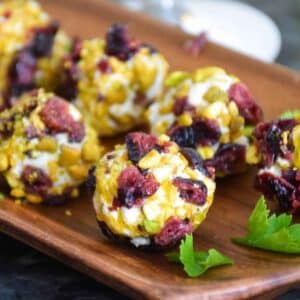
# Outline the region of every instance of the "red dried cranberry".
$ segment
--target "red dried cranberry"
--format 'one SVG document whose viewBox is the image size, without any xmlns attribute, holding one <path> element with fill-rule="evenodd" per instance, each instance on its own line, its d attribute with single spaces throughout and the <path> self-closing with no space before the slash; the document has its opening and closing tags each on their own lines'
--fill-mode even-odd
<svg viewBox="0 0 300 300">
<path fill-rule="evenodd" d="M 17 53 L 15 58 L 11 64 L 8 71 L 8 89 L 5 96 L 7 104 L 9 107 L 13 106 L 16 97 L 18 97 L 23 93 L 35 87 L 34 78 L 36 70 L 36 60 L 28 50 L 29 49 L 23 49 Z"/>
<path fill-rule="evenodd" d="M 148 197 L 155 193 L 159 187 L 159 182 L 158 184 L 152 174 L 148 174 L 144 176 L 139 170 L 139 169 L 134 166 L 129 166 L 121 172 L 118 178 L 118 191 L 117 196 L 114 200 L 113 208 L 116 208 L 122 206 L 129 208 L 133 207 L 135 205 L 140 205 L 145 197 Z"/>
<path fill-rule="evenodd" d="M 154 243 L 159 246 L 164 247 L 170 247 L 175 245 L 187 234 L 188 234 L 192 233 L 193 229 L 192 225 L 187 221 L 186 220 L 182 220 L 176 217 L 170 217 L 163 228 L 154 238 Z"/>
<path fill-rule="evenodd" d="M 109 63 L 107 59 L 101 59 L 97 65 L 98 68 L 101 73 L 110 73 L 111 71 L 111 69 Z"/>
<path fill-rule="evenodd" d="M 52 49 L 55 36 L 59 28 L 59 26 L 57 22 L 52 22 L 52 23 L 45 27 L 39 28 L 37 28 L 33 31 L 35 31 L 34 37 L 29 46 L 30 50 L 34 57 L 38 58 L 50 55 Z"/>
<path fill-rule="evenodd" d="M 159 149 L 159 147 L 157 143 L 158 142 L 156 137 L 152 135 L 140 132 L 138 132 L 128 133 L 125 139 L 126 144 L 129 158 L 133 163 L 137 163 L 141 158 L 153 149 L 155 148 Z"/>
<path fill-rule="evenodd" d="M 83 123 L 79 121 L 75 121 L 69 113 L 69 104 L 62 99 L 57 97 L 52 97 L 54 98 L 49 99 L 43 107 L 40 113 L 41 118 L 45 123 L 47 127 L 51 134 L 54 134 L 64 132 L 68 133 L 70 141 L 79 142 L 83 139 L 85 132 Z"/>
<path fill-rule="evenodd" d="M 291 210 L 292 206 L 293 199 L 295 199 L 295 187 L 282 177 L 276 176 L 268 172 L 264 172 L 257 175 L 255 181 L 255 187 L 264 194 L 266 198 L 273 199 L 277 199 L 281 208 L 285 210 Z"/>
<path fill-rule="evenodd" d="M 216 171 L 224 176 L 237 173 L 244 171 L 246 167 L 245 154 L 246 150 L 244 145 L 236 144 L 221 144 L 218 149 L 213 158 L 205 161 L 205 167 L 213 167 Z"/>
<path fill-rule="evenodd" d="M 193 39 L 192 40 L 188 40 L 185 44 L 184 47 L 188 54 L 195 57 L 198 56 L 208 41 L 207 34 L 206 32 L 201 32 L 200 34 Z"/>
<path fill-rule="evenodd" d="M 43 196 L 47 195 L 47 194 L 53 183 L 52 182 L 50 178 L 42 169 L 34 167 L 28 165 L 26 166 L 25 166 L 21 175 L 21 179 L 24 183 L 26 192 L 32 194 Z"/>
<path fill-rule="evenodd" d="M 144 107 L 146 107 L 151 103 L 151 99 L 150 101 L 149 98 L 146 96 L 147 95 L 141 92 L 136 92 L 134 99 L 134 104 Z"/>
<path fill-rule="evenodd" d="M 187 97 L 181 97 L 183 98 L 176 99 L 176 100 L 173 106 L 173 113 L 177 116 L 178 116 L 187 111 L 193 113 L 195 111 L 195 107 L 190 104 L 189 103 Z"/>
<path fill-rule="evenodd" d="M 109 29 L 106 35 L 106 54 L 109 55 L 115 56 L 121 60 L 125 61 L 129 59 L 138 49 L 139 45 L 133 40 L 129 37 L 127 27 L 123 25 L 117 24 L 113 24 Z"/>
<path fill-rule="evenodd" d="M 247 123 L 255 125 L 263 119 L 263 114 L 262 110 L 250 93 L 247 86 L 243 83 L 239 82 L 234 84 L 230 87 L 230 88 L 228 92 L 229 98 L 234 101 L 237 105 L 240 113 L 245 119 Z"/>
<path fill-rule="evenodd" d="M 77 85 L 80 75 L 79 70 L 76 63 L 80 60 L 80 53 L 82 45 L 80 40 L 74 39 L 72 45 L 72 49 L 70 54 L 64 58 L 63 62 L 64 68 L 60 75 L 58 88 L 57 86 L 56 90 L 56 94 L 70 101 L 75 99 L 77 95 Z"/>
<path fill-rule="evenodd" d="M 168 132 L 171 138 L 171 140 L 175 142 L 182 147 L 194 148 L 200 145 L 204 146 L 205 145 L 211 145 L 215 144 L 218 140 L 221 134 L 219 126 L 215 120 L 210 120 L 199 117 L 193 118 L 193 124 L 190 126 L 178 126 L 176 125 L 171 128 Z"/>
<path fill-rule="evenodd" d="M 41 132 L 35 127 L 31 124 L 26 128 L 25 133 L 27 138 L 30 139 L 36 138 L 41 136 Z"/>
<path fill-rule="evenodd" d="M 198 180 L 189 179 L 189 178 L 176 177 L 175 179 L 174 177 L 173 184 L 178 188 L 180 195 L 180 197 L 184 198 L 185 201 L 198 205 L 202 205 L 206 202 L 207 194 L 207 188 L 203 182 Z"/>
<path fill-rule="evenodd" d="M 292 151 L 291 145 L 284 145 L 282 141 L 281 134 L 284 131 L 291 131 L 293 127 L 298 123 L 293 119 L 285 119 L 283 120 L 276 120 L 268 122 L 261 123 L 257 125 L 253 133 L 257 147 L 258 147 L 262 156 L 264 164 L 269 165 L 275 161 L 279 155 L 283 155 L 284 157 L 288 156 L 290 151 Z"/>
<path fill-rule="evenodd" d="M 202 159 L 200 155 L 195 149 L 191 148 L 184 147 L 180 149 L 181 152 L 188 161 L 191 166 L 192 167 L 198 170 L 202 173 L 206 175 L 208 175 L 207 169 L 204 166 L 203 160 Z"/>
<path fill-rule="evenodd" d="M 12 13 L 12 11 L 8 10 L 7 10 L 2 13 L 4 14 L 2 14 L 5 19 L 7 19 L 11 17 Z"/>
<path fill-rule="evenodd" d="M 93 194 L 96 188 L 96 178 L 95 174 L 96 168 L 95 166 L 92 166 L 89 170 L 86 182 L 86 186 L 88 191 L 92 194 Z"/>
</svg>

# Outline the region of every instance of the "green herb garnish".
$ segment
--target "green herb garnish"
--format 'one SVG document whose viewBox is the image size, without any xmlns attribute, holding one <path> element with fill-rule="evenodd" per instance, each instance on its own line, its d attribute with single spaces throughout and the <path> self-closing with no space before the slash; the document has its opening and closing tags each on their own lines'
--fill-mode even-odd
<svg viewBox="0 0 300 300">
<path fill-rule="evenodd" d="M 300 224 L 292 224 L 292 216 L 284 213 L 277 216 L 274 214 L 270 215 L 270 212 L 267 207 L 264 197 L 261 196 L 256 205 L 256 206 L 251 215 L 248 222 L 248 231 L 246 236 L 241 238 L 233 238 L 232 240 L 236 243 L 248 246 L 276 252 L 295 254 L 300 254 Z"/>
<path fill-rule="evenodd" d="M 167 254 L 167 257 L 170 261 L 183 264 L 185 272 L 191 277 L 197 277 L 201 275 L 211 268 L 223 265 L 233 264 L 233 261 L 229 258 L 223 255 L 216 250 L 215 249 L 211 249 L 207 252 L 198 251 L 194 251 L 193 240 L 193 235 L 186 235 L 185 239 L 181 241 L 180 247 L 179 249 L 179 253 L 171 253 Z"/>
<path fill-rule="evenodd" d="M 290 110 L 285 112 L 280 115 L 280 119 L 288 119 L 299 118 L 300 116 L 300 109 L 296 109 L 294 110 Z"/>
<path fill-rule="evenodd" d="M 4 194 L 0 193 L 0 201 L 4 200 L 5 198 Z"/>
</svg>

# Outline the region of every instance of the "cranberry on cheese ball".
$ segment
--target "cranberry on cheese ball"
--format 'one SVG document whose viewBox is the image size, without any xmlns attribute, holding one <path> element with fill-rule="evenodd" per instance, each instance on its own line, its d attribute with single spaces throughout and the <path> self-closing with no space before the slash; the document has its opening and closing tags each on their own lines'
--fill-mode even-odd
<svg viewBox="0 0 300 300">
<path fill-rule="evenodd" d="M 60 28 L 56 22 L 52 22 L 36 1 L 32 0 L 24 1 L 13 0 L 1 2 L 0 7 L 0 110 L 12 106 L 17 99 L 23 92 L 28 91 L 36 87 L 42 87 L 48 90 L 53 90 L 58 82 L 58 75 L 60 71 L 61 60 L 68 52 L 70 48 L 70 40 Z"/>
<path fill-rule="evenodd" d="M 260 169 L 256 177 L 255 184 L 256 188 L 262 192 L 267 198 L 277 200 L 280 207 L 284 210 L 296 213 L 300 211 L 300 113 L 294 118 L 273 120 L 265 123 L 260 123 L 255 129 L 254 133 L 255 143 L 261 156 Z"/>
<path fill-rule="evenodd" d="M 136 247 L 153 247 L 158 249 L 173 246 L 185 235 L 196 229 L 205 218 L 209 208 L 212 204 L 215 189 L 214 172 L 213 168 L 205 168 L 202 161 L 197 152 L 189 148 L 181 148 L 175 143 L 170 141 L 168 137 L 164 135 L 157 137 L 139 132 L 134 132 L 127 135 L 125 145 L 116 146 L 115 150 L 107 154 L 97 163 L 95 172 L 96 184 L 93 201 L 98 221 L 103 233 L 108 237 L 127 240 Z"/>
<path fill-rule="evenodd" d="M 84 113 L 87 119 L 98 132 L 100 136 L 111 136 L 128 130 L 144 122 L 142 117 L 146 108 L 152 100 L 161 94 L 165 78 L 168 68 L 168 64 L 162 55 L 149 45 L 143 44 L 138 41 L 131 39 L 128 35 L 127 28 L 120 25 L 113 25 L 108 31 L 105 40 L 97 38 L 80 42 L 75 45 L 72 54 L 66 59 L 64 64 L 65 70 L 61 77 L 61 85 L 58 93 L 69 100 L 77 100 L 75 102 Z"/>
<path fill-rule="evenodd" d="M 262 118 L 262 110 L 255 102 L 246 85 L 233 76 L 228 74 L 222 69 L 215 67 L 208 67 L 197 70 L 193 73 L 177 72 L 171 73 L 166 80 L 167 91 L 161 100 L 152 104 L 146 114 L 152 133 L 156 135 L 163 134 L 168 134 L 172 140 L 184 147 L 191 147 L 197 150 L 207 165 L 216 168 L 216 175 L 221 177 L 243 171 L 248 163 L 256 163 L 257 159 L 249 137 L 253 128 Z"/>
<path fill-rule="evenodd" d="M 0 171 L 9 185 L 11 196 L 35 203 L 58 204 L 78 195 L 78 186 L 85 181 L 90 167 L 99 157 L 101 149 L 99 146 L 96 132 L 84 123 L 81 114 L 73 105 L 54 95 L 40 90 L 24 94 L 14 107 L 0 114 Z"/>
</svg>

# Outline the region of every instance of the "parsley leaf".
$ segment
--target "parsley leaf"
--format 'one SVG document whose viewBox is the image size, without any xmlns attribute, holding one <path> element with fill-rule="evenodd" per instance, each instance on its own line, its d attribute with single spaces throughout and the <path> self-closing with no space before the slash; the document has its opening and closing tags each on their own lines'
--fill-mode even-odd
<svg viewBox="0 0 300 300">
<path fill-rule="evenodd" d="M 277 252 L 293 254 L 300 254 L 300 224 L 292 224 L 292 216 L 284 213 L 277 216 L 275 214 L 271 215 L 267 207 L 264 197 L 261 196 L 256 205 L 256 206 L 251 215 L 248 222 L 248 231 L 246 237 L 236 238 L 232 238 L 233 242 L 244 245 Z"/>
<path fill-rule="evenodd" d="M 280 115 L 280 119 L 284 119 L 299 118 L 300 116 L 300 109 L 296 109 L 294 110 L 290 110 L 285 112 Z"/>
<path fill-rule="evenodd" d="M 167 257 L 170 261 L 183 264 L 185 272 L 191 277 L 197 277 L 201 275 L 211 268 L 222 265 L 233 264 L 233 261 L 229 258 L 223 255 L 215 249 L 211 249 L 207 252 L 199 251 L 195 252 L 193 244 L 193 235 L 186 235 L 185 240 L 182 240 L 179 249 L 179 253 L 171 253 L 167 254 Z"/>
<path fill-rule="evenodd" d="M 3 195 L 0 191 L 0 201 L 4 200 L 5 198 L 4 193 Z"/>
</svg>

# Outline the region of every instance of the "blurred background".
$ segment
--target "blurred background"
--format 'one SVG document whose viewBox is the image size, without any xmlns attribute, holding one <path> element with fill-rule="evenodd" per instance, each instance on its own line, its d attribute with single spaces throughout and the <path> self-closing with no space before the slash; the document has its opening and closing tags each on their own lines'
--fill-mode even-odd
<svg viewBox="0 0 300 300">
<path fill-rule="evenodd" d="M 123 5 L 133 10 L 141 11 L 161 20 L 178 26 L 188 33 L 195 34 L 205 31 L 208 35 L 209 39 L 230 48 L 265 61 L 270 62 L 275 61 L 300 71 L 300 0 L 244 0 L 240 1 L 226 0 L 117 0 L 110 0 L 118 4 Z"/>
<path fill-rule="evenodd" d="M 291 68 L 300 70 L 300 0 L 245 0 L 241 1 L 209 0 L 111 0 L 118 5 L 122 5 L 135 10 L 145 12 L 157 18 L 180 27 L 189 33 L 196 34 L 205 31 L 209 39 L 216 42 L 267 62 L 278 62 Z M 64 300 L 125 299 L 125 297 L 110 289 L 42 254 L 0 233 L 0 245 L 6 245 L 0 248 L 0 300 L 26 299 L 35 300 L 39 299 L 48 300 Z M 277 298 L 279 300 L 289 300 L 300 299 L 300 288 L 296 288 Z"/>
</svg>

